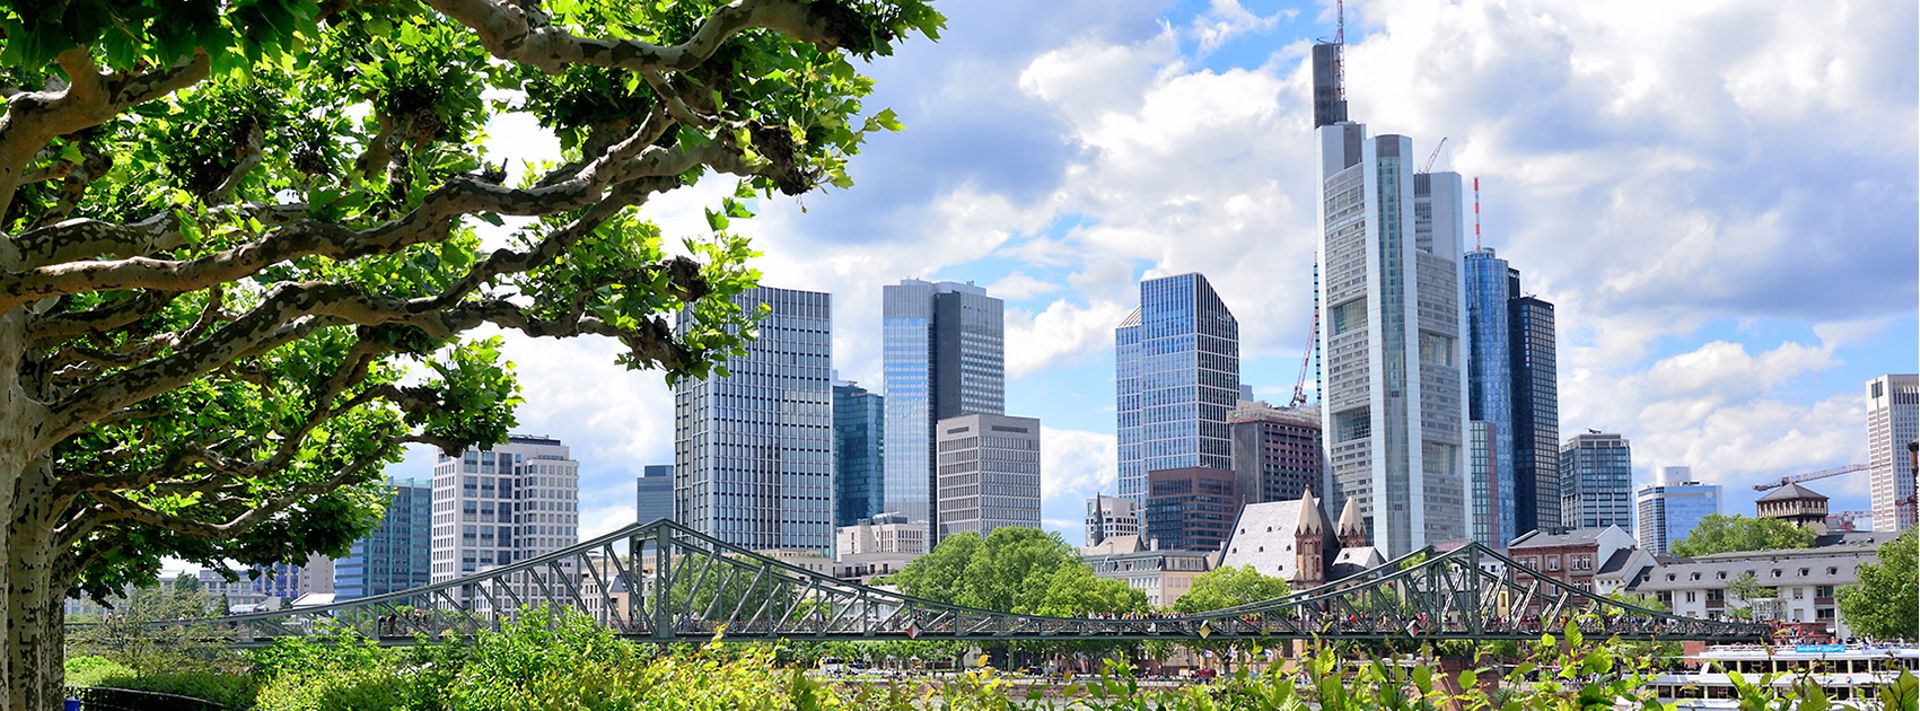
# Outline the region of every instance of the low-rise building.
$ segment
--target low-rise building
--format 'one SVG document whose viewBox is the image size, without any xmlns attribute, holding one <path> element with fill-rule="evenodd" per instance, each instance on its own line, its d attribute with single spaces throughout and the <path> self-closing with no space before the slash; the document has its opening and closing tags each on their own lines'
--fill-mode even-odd
<svg viewBox="0 0 1920 711">
<path fill-rule="evenodd" d="M 1086 502 L 1085 539 L 1089 544 L 1097 544 L 1109 538 L 1119 536 L 1138 536 L 1141 531 L 1140 511 L 1135 501 L 1128 498 L 1098 494 Z"/>
<path fill-rule="evenodd" d="M 1507 555 L 1525 568 L 1585 591 L 1596 592 L 1595 575 L 1620 551 L 1638 548 L 1634 536 L 1618 526 L 1609 525 L 1605 527 L 1577 529 L 1563 533 L 1551 533 L 1541 530 L 1532 531 L 1513 540 L 1508 547 Z M 1521 571 L 1514 578 L 1523 585 L 1533 577 Z"/>
<path fill-rule="evenodd" d="M 1251 566 L 1260 574 L 1286 580 L 1291 589 L 1299 590 L 1317 586 L 1326 581 L 1329 565 L 1338 552 L 1330 526 L 1318 500 L 1308 491 L 1296 500 L 1249 504 L 1243 508 L 1219 557 L 1219 566 Z"/>
<path fill-rule="evenodd" d="M 903 554 L 916 556 L 928 552 L 928 523 L 910 521 L 904 514 L 884 513 L 872 517 L 858 520 L 854 524 L 836 529 L 836 559 L 873 554 Z"/>
<path fill-rule="evenodd" d="M 1812 548 L 1725 553 L 1668 561 L 1651 569 L 1631 591 L 1655 596 L 1677 615 L 1708 618 L 1725 618 L 1738 609 L 1752 605 L 1758 619 L 1772 619 L 1841 638 L 1852 637 L 1852 632 L 1837 612 L 1835 590 L 1858 583 L 1857 568 L 1862 564 L 1876 561 L 1879 546 L 1892 538 L 1892 534 L 1859 533 L 1842 536 L 1825 536 Z M 1770 597 L 1746 601 L 1728 587 L 1750 573 L 1758 586 L 1770 590 Z"/>
<path fill-rule="evenodd" d="M 1781 519 L 1800 527 L 1812 530 L 1818 535 L 1827 533 L 1828 497 L 1798 484 L 1788 484 L 1772 491 L 1756 500 L 1756 516 L 1763 518 L 1774 518 Z"/>
<path fill-rule="evenodd" d="M 1170 549 L 1143 544 L 1137 536 L 1113 537 L 1098 545 L 1083 548 L 1082 560 L 1092 567 L 1097 577 L 1123 581 L 1145 594 L 1148 604 L 1157 607 L 1170 606 L 1191 588 L 1193 579 L 1210 569 L 1210 554 L 1204 552 Z"/>
</svg>

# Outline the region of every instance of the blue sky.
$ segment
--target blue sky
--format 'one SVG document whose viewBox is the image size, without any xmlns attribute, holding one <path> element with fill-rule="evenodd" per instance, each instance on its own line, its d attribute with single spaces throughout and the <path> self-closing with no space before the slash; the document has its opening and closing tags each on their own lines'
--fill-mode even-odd
<svg viewBox="0 0 1920 711">
<path fill-rule="evenodd" d="M 1559 305 L 1562 431 L 1617 430 L 1633 440 L 1636 474 L 1645 482 L 1658 465 L 1690 464 L 1698 477 L 1727 485 L 1725 511 L 1751 514 L 1751 483 L 1864 458 L 1863 381 L 1877 374 L 1916 370 L 1916 21 L 1912 2 L 1610 2 L 1358 0 L 1347 5 L 1350 116 L 1375 132 L 1408 134 L 1422 155 L 1447 136 L 1435 168 L 1481 177 L 1485 240 L 1522 271 L 1527 289 Z M 1008 412 L 1044 421 L 1044 518 L 1076 542 L 1081 501 L 1114 485 L 1112 329 L 1132 306 L 1139 278 L 1191 271 L 1207 274 L 1242 324 L 1243 379 L 1269 400 L 1289 397 L 1311 321 L 1315 186 L 1304 56 L 1310 40 L 1332 35 L 1331 3 L 965 0 L 940 3 L 951 22 L 943 42 L 913 44 L 869 67 L 879 86 L 868 106 L 895 108 L 908 130 L 875 138 L 850 167 L 856 188 L 768 204 L 741 230 L 755 239 L 766 284 L 833 292 L 836 364 L 844 377 L 879 385 L 879 287 L 905 277 L 974 280 L 1008 303 Z M 658 375 L 614 368 L 612 343 L 509 340 L 527 391 L 521 429 L 565 439 L 582 465 L 583 537 L 632 520 L 632 478 L 644 464 L 672 461 L 670 396 Z M 703 185 L 647 207 L 670 234 L 693 234 L 726 185 Z M 500 156 L 539 158 L 552 144 L 510 117 L 492 128 Z M 1864 476 L 1818 483 L 1840 509 L 1866 507 Z M 390 473 L 426 477 L 429 459 L 417 453 Z"/>
</svg>

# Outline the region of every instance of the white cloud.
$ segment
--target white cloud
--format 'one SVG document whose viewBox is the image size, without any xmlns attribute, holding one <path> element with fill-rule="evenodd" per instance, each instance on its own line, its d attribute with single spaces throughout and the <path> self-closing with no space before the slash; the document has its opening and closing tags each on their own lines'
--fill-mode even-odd
<svg viewBox="0 0 1920 711">
<path fill-rule="evenodd" d="M 1052 511 L 1069 504 L 1076 511 L 1081 500 L 1101 491 L 1116 491 L 1117 469 L 1116 439 L 1113 434 L 1047 427 L 1042 425 L 1042 487 L 1043 509 Z"/>
<path fill-rule="evenodd" d="M 1131 310 L 1131 306 L 1105 301 L 1083 306 L 1061 299 L 1053 302 L 1042 312 L 1034 314 L 1021 309 L 1010 309 L 1005 318 L 1005 354 L 1007 377 L 1017 379 L 1042 369 L 1061 358 L 1109 347 L 1113 330 Z"/>
<path fill-rule="evenodd" d="M 1016 271 L 986 286 L 989 293 L 1006 301 L 1019 301 L 1058 292 L 1062 285 L 1037 278 L 1020 271 Z"/>
<path fill-rule="evenodd" d="M 1197 41 L 1199 54 L 1204 55 L 1210 54 L 1224 44 L 1240 35 L 1271 30 L 1280 20 L 1294 18 L 1299 12 L 1294 9 L 1285 9 L 1266 16 L 1258 15 L 1246 9 L 1236 0 L 1212 0 L 1209 11 L 1196 17 L 1189 28 L 1189 34 Z"/>
</svg>

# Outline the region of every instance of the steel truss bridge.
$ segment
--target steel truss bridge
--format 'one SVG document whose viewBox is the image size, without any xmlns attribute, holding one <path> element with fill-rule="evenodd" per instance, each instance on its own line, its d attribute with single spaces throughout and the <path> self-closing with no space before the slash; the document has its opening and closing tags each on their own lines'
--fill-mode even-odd
<svg viewBox="0 0 1920 711">
<path fill-rule="evenodd" d="M 575 607 L 630 640 L 664 642 L 682 641 L 829 640 L 1073 641 L 1287 639 L 1370 640 L 1531 640 L 1575 626 L 1587 637 L 1650 641 L 1761 642 L 1769 634 L 1766 625 L 1687 618 L 1631 605 L 1564 584 L 1476 543 L 1442 553 L 1429 548 L 1345 579 L 1272 600 L 1200 614 L 1102 615 L 1069 618 L 1018 614 L 945 604 L 844 581 L 731 545 L 673 522 L 663 520 L 628 527 L 565 549 L 448 582 L 328 605 L 160 624 L 205 626 L 233 647 L 261 646 L 274 640 L 350 628 L 386 644 L 473 636 L 515 618 Z"/>
</svg>

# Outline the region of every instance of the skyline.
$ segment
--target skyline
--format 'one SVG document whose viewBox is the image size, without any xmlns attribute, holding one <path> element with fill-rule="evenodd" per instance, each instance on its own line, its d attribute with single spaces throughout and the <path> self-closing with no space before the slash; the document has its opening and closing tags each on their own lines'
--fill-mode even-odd
<svg viewBox="0 0 1920 711">
<path fill-rule="evenodd" d="M 1866 457 L 1864 382 L 1877 374 L 1914 371 L 1913 67 L 1886 58 L 1912 56 L 1912 7 L 1855 8 L 1851 16 L 1813 2 L 1763 9 L 1662 8 L 1659 24 L 1593 8 L 1561 8 L 1554 23 L 1530 21 L 1526 4 L 1446 6 L 1403 0 L 1348 7 L 1348 101 L 1373 132 L 1414 135 L 1420 159 L 1445 135 L 1436 167 L 1483 178 L 1484 242 L 1528 274 L 1529 286 L 1560 307 L 1562 432 L 1599 428 L 1633 439 L 1636 489 L 1661 465 L 1690 465 L 1701 480 L 1728 486 L 1727 512 L 1750 513 L 1750 484 Z M 876 138 L 850 166 L 857 189 L 810 197 L 803 217 L 793 200 L 761 201 L 761 218 L 737 224 L 763 253 L 764 285 L 834 292 L 834 368 L 870 389 L 880 386 L 880 286 L 907 277 L 977 282 L 1007 303 L 1007 410 L 1043 421 L 1044 525 L 1078 541 L 1085 497 L 1113 485 L 1113 333 L 1143 277 L 1200 271 L 1242 322 L 1242 379 L 1269 401 L 1289 396 L 1312 313 L 1313 178 L 1306 41 L 1332 34 L 1328 8 L 1260 3 L 1185 6 L 1060 2 L 996 30 L 1001 2 L 952 7 L 947 41 L 913 46 L 872 68 L 880 88 L 868 106 L 894 108 L 908 130 Z M 631 521 L 631 484 L 641 465 L 672 461 L 671 396 L 657 373 L 627 373 L 611 364 L 616 345 L 599 341 L 539 342 L 507 338 L 527 395 L 517 429 L 567 440 L 581 464 L 583 538 Z M 700 211 L 729 186 L 711 180 L 646 211 L 672 237 L 702 232 Z M 551 137 L 530 140 L 505 121 L 489 130 L 503 157 L 536 158 Z M 1816 484 L 1841 509 L 1867 508 L 1865 476 Z M 432 455 L 420 449 L 388 474 L 423 477 Z"/>
</svg>

